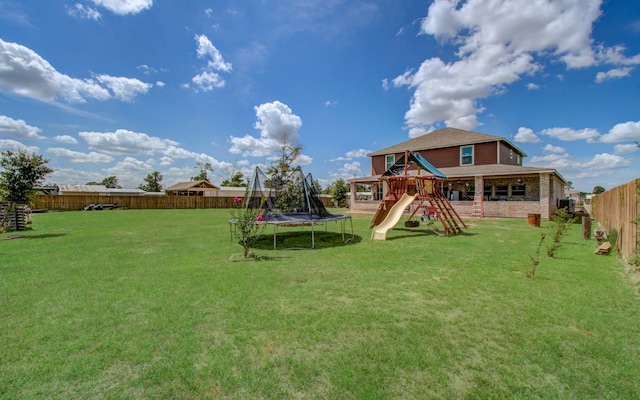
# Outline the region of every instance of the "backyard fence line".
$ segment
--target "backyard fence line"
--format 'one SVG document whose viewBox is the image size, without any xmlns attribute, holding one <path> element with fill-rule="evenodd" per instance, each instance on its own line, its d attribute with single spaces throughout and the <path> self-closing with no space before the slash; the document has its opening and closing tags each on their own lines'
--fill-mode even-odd
<svg viewBox="0 0 640 400">
<path fill-rule="evenodd" d="M 636 221 L 640 208 L 640 178 L 619 186 L 597 195 L 592 200 L 592 215 L 604 231 L 609 232 L 614 229 L 618 231 L 618 246 L 622 255 L 627 259 L 633 255 L 638 245 L 638 225 L 640 221 Z"/>
<path fill-rule="evenodd" d="M 32 209 L 39 210 L 74 211 L 81 210 L 86 206 L 90 204 L 118 204 L 120 207 L 130 209 L 194 209 L 217 208 L 230 208 L 235 206 L 234 196 L 224 197 L 190 196 L 116 196 L 111 195 L 107 196 L 103 195 L 36 195 L 33 200 Z M 333 205 L 330 198 L 320 197 L 326 207 Z"/>
</svg>

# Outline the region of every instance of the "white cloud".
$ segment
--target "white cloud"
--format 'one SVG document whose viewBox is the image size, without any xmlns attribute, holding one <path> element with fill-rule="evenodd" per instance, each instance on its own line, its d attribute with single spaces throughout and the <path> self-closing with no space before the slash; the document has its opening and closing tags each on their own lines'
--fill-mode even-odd
<svg viewBox="0 0 640 400">
<path fill-rule="evenodd" d="M 107 75 L 98 75 L 96 79 L 110 89 L 116 99 L 127 102 L 131 102 L 137 95 L 146 93 L 153 85 L 146 83 L 134 78 L 119 77 L 115 77 Z"/>
<path fill-rule="evenodd" d="M 25 121 L 20 119 L 16 120 L 4 115 L 0 115 L 0 132 L 15 137 L 27 139 L 42 139 L 42 136 L 38 135 L 42 130 L 36 127 L 28 125 Z"/>
<path fill-rule="evenodd" d="M 614 155 L 606 153 L 602 153 L 594 156 L 593 159 L 581 165 L 585 168 L 598 169 L 614 169 L 628 166 L 631 164 L 629 161 L 618 155 Z"/>
<path fill-rule="evenodd" d="M 210 69 L 217 70 L 226 72 L 230 72 L 232 69 L 232 64 L 225 62 L 220 51 L 219 51 L 205 35 L 196 35 L 195 38 L 197 42 L 197 58 L 209 58 L 206 66 Z"/>
<path fill-rule="evenodd" d="M 596 83 L 601 83 L 607 80 L 613 79 L 617 79 L 629 76 L 632 69 L 631 67 L 624 67 L 622 68 L 615 68 L 605 72 L 598 72 L 595 79 Z"/>
<path fill-rule="evenodd" d="M 564 141 L 587 140 L 587 142 L 593 142 L 596 138 L 600 137 L 600 133 L 596 129 L 588 128 L 576 130 L 577 129 L 556 127 L 552 128 L 544 129 L 541 133 L 544 135 L 555 138 Z"/>
<path fill-rule="evenodd" d="M 556 146 L 550 145 L 552 144 L 548 144 L 543 148 L 543 152 L 547 153 L 564 154 L 566 153 L 566 150 L 562 147 Z"/>
<path fill-rule="evenodd" d="M 83 153 L 62 148 L 48 148 L 47 152 L 51 153 L 58 157 L 66 159 L 73 163 L 106 163 L 110 162 L 115 159 L 111 156 L 94 152 L 87 153 Z"/>
<path fill-rule="evenodd" d="M 0 151 L 24 151 L 28 153 L 39 153 L 39 147 L 35 146 L 27 146 L 20 142 L 10 139 L 0 139 Z"/>
<path fill-rule="evenodd" d="M 222 54 L 205 35 L 196 35 L 195 39 L 197 43 L 197 57 L 200 58 L 208 59 L 205 70 L 191 79 L 197 91 L 210 91 L 216 88 L 220 88 L 225 86 L 225 80 L 215 71 L 232 72 L 232 64 L 224 61 Z M 189 84 L 183 84 L 183 87 L 189 87 Z"/>
<path fill-rule="evenodd" d="M 165 149 L 169 146 L 178 144 L 171 140 L 148 136 L 147 134 L 134 132 L 123 129 L 119 129 L 114 132 L 79 132 L 79 136 L 86 141 L 90 148 L 113 154 L 151 154 Z"/>
<path fill-rule="evenodd" d="M 614 153 L 617 154 L 628 154 L 633 153 L 640 150 L 640 148 L 637 144 L 633 143 L 635 144 L 618 144 L 614 146 Z"/>
<path fill-rule="evenodd" d="M 518 143 L 535 143 L 540 142 L 539 137 L 534 133 L 532 129 L 524 127 L 519 127 L 518 131 L 514 137 L 514 141 Z"/>
<path fill-rule="evenodd" d="M 362 148 L 355 150 L 351 150 L 346 153 L 347 158 L 360 158 L 367 157 L 367 154 L 371 153 L 371 150 L 367 150 Z"/>
<path fill-rule="evenodd" d="M 153 0 L 92 0 L 96 6 L 100 6 L 118 15 L 136 14 L 147 9 L 151 8 L 153 4 Z"/>
<path fill-rule="evenodd" d="M 628 122 L 616 124 L 608 133 L 601 136 L 600 138 L 600 142 L 611 143 L 627 141 L 640 140 L 640 121 L 628 121 Z"/>
<path fill-rule="evenodd" d="M 206 71 L 193 77 L 192 81 L 195 85 L 197 89 L 196 90 L 204 91 L 205 92 L 213 90 L 215 88 L 220 88 L 225 86 L 225 81 L 219 74 L 212 72 L 208 72 Z"/>
<path fill-rule="evenodd" d="M 520 79 L 524 74 L 534 74 L 543 69 L 546 63 L 563 62 L 568 69 L 607 64 L 616 66 L 638 64 L 638 56 L 627 58 L 622 53 L 623 47 L 593 46 L 592 27 L 601 14 L 601 0 L 566 1 L 498 0 L 468 0 L 464 2 L 453 0 L 436 0 L 429 6 L 428 15 L 422 20 L 421 33 L 435 36 L 442 43 L 447 43 L 457 46 L 456 61 L 446 62 L 437 57 L 426 59 L 417 70 L 410 70 L 392 80 L 395 87 L 406 86 L 415 90 L 405 119 L 411 138 L 433 128 L 434 124 L 443 121 L 445 125 L 466 129 L 472 129 L 480 124 L 477 116 L 485 110 L 479 100 L 503 93 L 508 85 Z M 537 88 L 536 84 L 530 85 L 529 89 Z M 383 87 L 387 86 L 388 81 L 383 81 Z"/>
<path fill-rule="evenodd" d="M 535 90 L 539 89 L 539 85 L 535 83 L 528 83 L 527 85 L 527 89 L 531 90 Z"/>
<path fill-rule="evenodd" d="M 344 176 L 353 177 L 361 174 L 361 163 L 357 161 L 353 161 L 355 162 L 344 164 L 340 169 L 340 171 Z"/>
<path fill-rule="evenodd" d="M 294 114 L 288 106 L 278 101 L 262 104 L 255 108 L 258 121 L 254 124 L 254 128 L 260 131 L 259 139 L 249 135 L 242 137 L 237 137 L 231 136 L 230 141 L 232 145 L 229 151 L 235 154 L 242 154 L 245 156 L 262 157 L 276 154 L 283 144 L 283 138 L 289 144 L 297 143 L 299 139 L 298 131 L 302 125 L 302 121 L 300 117 Z"/>
<path fill-rule="evenodd" d="M 138 94 L 146 92 L 151 86 L 136 79 L 120 77 L 112 77 L 108 75 L 98 75 L 95 79 L 77 79 L 59 72 L 45 60 L 32 50 L 19 44 L 7 42 L 0 39 L 0 85 L 15 94 L 48 102 L 61 99 L 69 103 L 83 103 L 90 99 L 103 101 L 114 98 L 126 101 L 130 101 Z M 106 87 L 99 84 L 104 83 Z M 112 90 L 113 94 L 108 89 Z"/>
<path fill-rule="evenodd" d="M 101 14 L 97 10 L 93 8 L 88 6 L 84 6 L 84 5 L 80 3 L 76 3 L 73 7 L 67 7 L 67 11 L 69 15 L 75 17 L 84 19 L 97 20 L 101 19 Z"/>
<path fill-rule="evenodd" d="M 67 135 L 59 135 L 52 138 L 56 141 L 61 143 L 72 144 L 76 144 L 79 142 L 74 137 Z"/>
</svg>

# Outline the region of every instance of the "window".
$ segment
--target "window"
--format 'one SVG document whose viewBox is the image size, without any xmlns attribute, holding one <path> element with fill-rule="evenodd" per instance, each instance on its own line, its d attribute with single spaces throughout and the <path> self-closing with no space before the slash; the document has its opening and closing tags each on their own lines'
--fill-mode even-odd
<svg viewBox="0 0 640 400">
<path fill-rule="evenodd" d="M 525 185 L 512 185 L 511 191 L 511 195 L 515 197 L 517 196 L 520 197 L 524 197 L 525 195 L 526 189 Z"/>
<path fill-rule="evenodd" d="M 497 185 L 495 189 L 495 196 L 499 198 L 504 198 L 506 199 L 508 195 L 508 186 L 506 185 Z"/>
<path fill-rule="evenodd" d="M 509 152 L 509 158 L 512 159 L 513 159 L 513 149 L 510 149 Z"/>
<path fill-rule="evenodd" d="M 392 166 L 395 164 L 395 155 L 391 154 L 392 155 L 386 155 L 385 158 L 385 170 L 387 170 Z"/>
<path fill-rule="evenodd" d="M 521 164 L 521 160 L 520 155 L 517 155 L 517 161 L 516 165 L 520 166 Z"/>
<path fill-rule="evenodd" d="M 460 148 L 460 165 L 473 165 L 473 146 L 464 146 Z"/>
</svg>

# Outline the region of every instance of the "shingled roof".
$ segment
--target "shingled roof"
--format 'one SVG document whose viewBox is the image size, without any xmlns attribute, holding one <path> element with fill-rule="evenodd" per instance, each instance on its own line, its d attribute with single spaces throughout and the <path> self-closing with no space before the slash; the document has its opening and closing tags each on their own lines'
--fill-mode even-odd
<svg viewBox="0 0 640 400">
<path fill-rule="evenodd" d="M 454 128 L 444 128 L 429 133 L 368 154 L 369 157 L 381 155 L 400 153 L 406 150 L 413 151 L 417 151 L 467 145 L 498 141 L 503 141 L 507 143 L 524 157 L 528 156 L 523 151 L 503 137 L 458 129 Z"/>
</svg>

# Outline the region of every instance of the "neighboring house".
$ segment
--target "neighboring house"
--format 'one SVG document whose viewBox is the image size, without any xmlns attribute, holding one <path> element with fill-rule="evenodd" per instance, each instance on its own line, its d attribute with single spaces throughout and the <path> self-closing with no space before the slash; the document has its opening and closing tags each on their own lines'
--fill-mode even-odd
<svg viewBox="0 0 640 400">
<path fill-rule="evenodd" d="M 351 195 L 351 209 L 355 212 L 374 212 L 383 198 L 386 190 L 380 176 L 401 157 L 408 151 L 420 154 L 448 178 L 442 183 L 442 190 L 450 201 L 454 208 L 461 216 L 482 215 L 486 217 L 525 217 L 529 214 L 540 214 L 542 218 L 549 218 L 556 206 L 559 199 L 565 199 L 564 189 L 567 183 L 555 169 L 523 166 L 523 160 L 527 155 L 515 145 L 503 137 L 451 128 L 444 128 L 368 154 L 371 159 L 371 176 L 351 179 L 351 194 L 370 186 L 373 199 L 364 199 Z M 413 165 L 408 171 L 418 172 Z"/>
<path fill-rule="evenodd" d="M 211 197 L 218 196 L 219 187 L 205 180 L 181 182 L 166 188 L 164 193 L 168 196 L 198 196 Z"/>
</svg>

